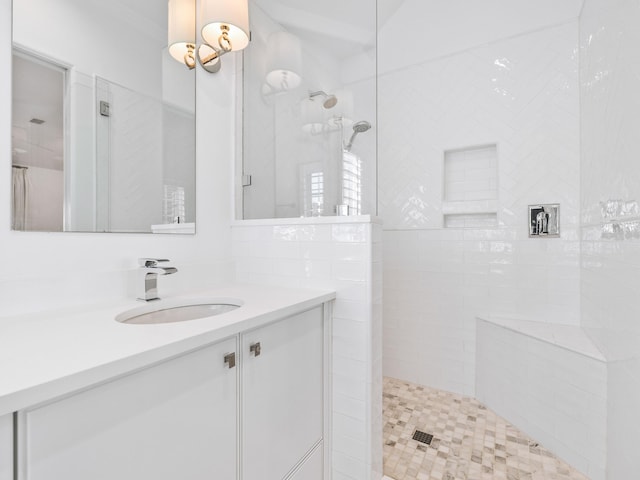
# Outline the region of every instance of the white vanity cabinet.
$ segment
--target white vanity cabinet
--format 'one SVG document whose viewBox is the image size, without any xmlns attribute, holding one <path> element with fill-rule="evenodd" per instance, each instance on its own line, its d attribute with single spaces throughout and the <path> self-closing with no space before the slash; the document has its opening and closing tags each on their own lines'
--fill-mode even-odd
<svg viewBox="0 0 640 480">
<path fill-rule="evenodd" d="M 0 480 L 13 480 L 13 415 L 0 416 Z"/>
<path fill-rule="evenodd" d="M 36 408 L 21 412 L 19 417 L 20 435 L 18 443 L 20 480 L 151 480 L 171 480 L 236 479 L 237 430 L 236 421 L 237 367 L 231 368 L 224 361 L 225 355 L 236 351 L 236 337 L 170 360 L 166 362 Z"/>
<path fill-rule="evenodd" d="M 321 443 L 323 436 L 323 311 L 321 306 L 305 312 L 243 334 L 241 340 L 243 361 L 242 370 L 242 399 L 243 409 L 242 424 L 243 480 L 280 480 L 286 478 L 314 448 Z M 318 449 L 320 460 L 314 474 L 308 473 L 297 478 L 308 480 L 322 479 L 322 448 Z"/>
<path fill-rule="evenodd" d="M 19 412 L 17 419 L 17 480 L 319 480 L 325 479 L 325 428 L 326 369 L 324 304 L 309 310 L 241 332 L 231 338 L 167 360 L 161 363 Z M 2 426 L 0 422 L 0 480 L 14 480 L 2 477 Z"/>
</svg>

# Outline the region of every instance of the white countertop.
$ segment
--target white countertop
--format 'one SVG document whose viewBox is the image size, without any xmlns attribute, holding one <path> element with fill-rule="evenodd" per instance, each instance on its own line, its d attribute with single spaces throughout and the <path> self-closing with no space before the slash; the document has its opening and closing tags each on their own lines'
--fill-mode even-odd
<svg viewBox="0 0 640 480">
<path fill-rule="evenodd" d="M 142 368 L 236 334 L 302 311 L 335 298 L 335 292 L 324 290 L 309 290 L 249 285 L 239 285 L 205 290 L 185 295 L 168 297 L 147 304 L 134 300 L 102 305 L 91 308 L 76 308 L 9 317 L 0 317 L 0 415 L 16 411 Z M 192 298 L 240 300 L 243 307 L 219 316 L 176 323 L 149 325 L 124 324 L 114 320 L 115 316 L 125 311 L 142 307 L 154 310 Z"/>
</svg>

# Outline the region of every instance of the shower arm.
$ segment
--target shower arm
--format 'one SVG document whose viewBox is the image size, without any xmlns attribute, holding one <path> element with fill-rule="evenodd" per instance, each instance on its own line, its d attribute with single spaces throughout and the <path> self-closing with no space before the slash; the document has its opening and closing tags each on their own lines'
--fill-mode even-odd
<svg viewBox="0 0 640 480">
<path fill-rule="evenodd" d="M 350 152 L 354 142 L 355 138 L 359 132 L 355 131 L 354 131 L 351 136 L 349 140 L 349 141 L 344 148 L 345 151 Z"/>
</svg>

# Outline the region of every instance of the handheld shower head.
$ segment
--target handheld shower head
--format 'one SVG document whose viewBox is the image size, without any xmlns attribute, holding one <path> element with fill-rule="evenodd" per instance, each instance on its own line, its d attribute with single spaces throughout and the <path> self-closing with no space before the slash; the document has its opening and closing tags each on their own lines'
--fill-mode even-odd
<svg viewBox="0 0 640 480">
<path fill-rule="evenodd" d="M 356 122 L 353 126 L 354 133 L 363 133 L 367 131 L 371 128 L 371 124 L 369 122 L 365 121 L 358 121 L 360 122 Z"/>
<path fill-rule="evenodd" d="M 353 145 L 354 140 L 359 133 L 363 133 L 367 131 L 371 128 L 371 124 L 367 121 L 360 121 L 353 124 L 353 133 L 348 143 L 344 148 L 345 151 L 350 151 Z"/>
<path fill-rule="evenodd" d="M 322 96 L 323 100 L 322 104 L 325 109 L 329 109 L 334 107 L 338 102 L 338 98 L 334 95 L 329 95 L 323 91 L 318 91 L 316 92 L 312 92 L 309 94 L 309 98 L 312 99 L 317 96 Z"/>
</svg>

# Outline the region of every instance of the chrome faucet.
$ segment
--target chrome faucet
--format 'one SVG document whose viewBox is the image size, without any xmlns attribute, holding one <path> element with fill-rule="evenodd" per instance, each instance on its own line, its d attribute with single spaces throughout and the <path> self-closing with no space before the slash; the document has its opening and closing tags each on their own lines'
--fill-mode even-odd
<svg viewBox="0 0 640 480">
<path fill-rule="evenodd" d="M 138 282 L 139 288 L 138 300 L 149 301 L 158 299 L 157 280 L 158 275 L 167 275 L 176 273 L 178 270 L 174 267 L 164 267 L 158 266 L 158 263 L 170 261 L 167 259 L 141 258 L 138 261 L 141 268 L 139 270 L 142 279 Z"/>
</svg>

